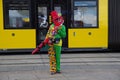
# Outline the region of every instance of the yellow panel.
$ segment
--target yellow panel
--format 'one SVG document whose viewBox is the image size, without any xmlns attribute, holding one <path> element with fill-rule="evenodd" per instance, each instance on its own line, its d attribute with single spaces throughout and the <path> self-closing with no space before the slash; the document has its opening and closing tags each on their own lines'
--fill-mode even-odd
<svg viewBox="0 0 120 80">
<path fill-rule="evenodd" d="M 99 28 L 100 35 L 98 36 L 103 36 L 101 38 L 107 43 L 105 44 L 104 42 L 104 46 L 108 47 L 108 0 L 99 0 L 99 24 L 100 30 Z"/>
<path fill-rule="evenodd" d="M 0 0 L 0 6 L 2 6 L 2 1 L 4 0 Z"/>
<path fill-rule="evenodd" d="M 35 32 L 36 34 L 35 30 L 3 30 L 5 31 L 1 32 L 1 33 L 0 37 L 1 35 L 0 40 L 0 49 L 18 49 L 31 48 L 35 48 L 36 46 L 36 39 L 35 34 L 36 36 Z M 11 34 L 16 34 L 14 36 Z"/>
<path fill-rule="evenodd" d="M 69 33 L 70 33 L 68 37 L 69 37 L 69 47 L 74 48 L 78 48 L 76 47 L 81 48 L 83 48 L 90 47 L 88 48 L 93 47 L 107 47 L 107 42 L 104 37 L 108 37 L 105 35 L 103 35 L 107 33 L 103 30 L 102 32 L 98 29 L 69 29 Z M 88 34 L 91 33 L 91 35 Z M 98 36 L 101 35 L 103 36 Z"/>
<path fill-rule="evenodd" d="M 3 30 L 3 11 L 2 0 L 0 0 L 0 31 Z"/>
<path fill-rule="evenodd" d="M 98 17 L 99 28 L 90 28 L 70 29 L 68 31 L 68 45 L 69 43 L 68 47 L 71 48 L 91 48 L 100 47 L 107 48 L 108 46 L 108 0 L 99 0 L 99 8 L 98 6 L 99 10 L 99 19 Z M 91 33 L 91 35 L 88 34 Z"/>
</svg>

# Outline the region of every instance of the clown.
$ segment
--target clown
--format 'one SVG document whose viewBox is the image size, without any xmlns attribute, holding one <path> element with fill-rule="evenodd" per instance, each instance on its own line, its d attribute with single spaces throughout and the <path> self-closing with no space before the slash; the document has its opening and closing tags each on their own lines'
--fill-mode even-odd
<svg viewBox="0 0 120 80">
<path fill-rule="evenodd" d="M 38 49 L 41 49 L 44 45 L 48 44 L 49 45 L 48 54 L 49 52 L 50 62 L 50 70 L 51 74 L 60 73 L 60 62 L 61 54 L 62 42 L 62 38 L 65 38 L 66 36 L 66 29 L 64 25 L 63 26 L 64 21 L 62 16 L 57 13 L 56 11 L 52 11 L 51 13 L 52 21 L 53 22 L 50 26 L 45 39 L 35 50 L 33 50 L 32 54 L 36 53 L 36 52 L 40 50 Z"/>
<path fill-rule="evenodd" d="M 50 39 L 48 43 L 51 43 L 53 45 L 53 49 L 55 53 L 56 64 L 56 68 L 53 72 L 51 69 L 53 68 L 50 69 L 52 74 L 56 73 L 60 73 L 60 64 L 61 52 L 62 42 L 62 38 L 65 38 L 66 36 L 66 29 L 64 25 L 63 26 L 64 21 L 62 16 L 57 13 L 56 11 L 52 11 L 51 13 L 52 21 L 53 23 L 50 25 L 45 41 L 48 37 Z M 50 66 L 51 68 L 51 63 Z M 49 49 L 51 49 L 50 47 Z M 52 62 L 51 60 L 50 62 Z"/>
</svg>

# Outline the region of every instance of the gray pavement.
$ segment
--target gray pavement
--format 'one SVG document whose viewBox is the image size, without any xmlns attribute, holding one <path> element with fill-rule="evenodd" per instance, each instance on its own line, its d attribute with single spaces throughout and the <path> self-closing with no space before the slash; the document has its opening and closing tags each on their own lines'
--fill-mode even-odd
<svg viewBox="0 0 120 80">
<path fill-rule="evenodd" d="M 49 68 L 49 61 L 48 56 L 47 54 L 43 54 L 39 55 L 38 54 L 34 55 L 0 55 L 0 80 L 120 80 L 120 53 L 87 53 L 89 54 L 85 53 L 86 54 L 82 53 L 78 54 L 72 53 L 74 54 L 62 54 L 61 59 L 61 67 L 62 73 L 60 74 L 50 75 Z"/>
</svg>

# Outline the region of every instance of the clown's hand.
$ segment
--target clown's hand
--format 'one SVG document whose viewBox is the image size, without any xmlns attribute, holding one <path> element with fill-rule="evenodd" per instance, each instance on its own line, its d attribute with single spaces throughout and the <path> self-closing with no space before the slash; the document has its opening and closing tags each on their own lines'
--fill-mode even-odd
<svg viewBox="0 0 120 80">
<path fill-rule="evenodd" d="M 55 31 L 52 31 L 52 34 L 53 36 L 57 34 L 57 31 L 53 30 Z"/>
</svg>

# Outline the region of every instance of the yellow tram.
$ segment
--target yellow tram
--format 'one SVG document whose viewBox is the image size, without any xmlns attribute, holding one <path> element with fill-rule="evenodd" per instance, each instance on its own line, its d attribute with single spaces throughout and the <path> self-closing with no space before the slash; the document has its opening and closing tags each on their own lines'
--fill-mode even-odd
<svg viewBox="0 0 120 80">
<path fill-rule="evenodd" d="M 55 10 L 62 14 L 65 20 L 65 24 L 67 31 L 67 36 L 63 41 L 63 48 L 66 48 L 62 50 L 67 51 L 73 49 L 77 49 L 79 52 L 79 48 L 84 50 L 89 49 L 95 50 L 93 49 L 109 49 L 109 43 L 110 45 L 109 38 L 109 16 L 109 5 L 108 5 L 110 0 L 0 0 L 0 52 L 5 51 L 7 51 L 12 50 L 10 51 L 19 50 L 25 50 L 23 51 L 30 50 L 30 51 L 33 49 L 44 40 L 46 34 L 49 26 L 50 23 L 51 25 L 51 17 L 49 16 L 51 11 Z M 46 18 L 47 26 L 40 26 L 41 24 L 40 20 L 41 16 L 47 17 Z"/>
</svg>

